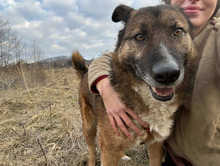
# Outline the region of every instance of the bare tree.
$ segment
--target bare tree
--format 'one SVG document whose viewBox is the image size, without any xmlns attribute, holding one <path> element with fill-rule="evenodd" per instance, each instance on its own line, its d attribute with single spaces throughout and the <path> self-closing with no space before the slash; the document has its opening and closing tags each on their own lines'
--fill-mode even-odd
<svg viewBox="0 0 220 166">
<path fill-rule="evenodd" d="M 22 40 L 16 33 L 12 31 L 11 26 L 8 20 L 1 15 L 0 16 L 0 65 L 6 66 L 11 62 L 17 62 L 21 60 L 22 52 L 24 48 L 24 45 Z"/>
<path fill-rule="evenodd" d="M 17 62 L 21 61 L 23 58 L 23 54 L 25 45 L 20 37 L 17 37 L 19 36 L 15 34 L 17 33 L 14 33 L 13 40 L 11 42 L 13 48 L 12 51 L 12 56 L 14 61 Z"/>
<path fill-rule="evenodd" d="M 44 53 L 42 49 L 37 45 L 35 41 L 29 46 L 28 46 L 23 42 L 22 38 L 18 36 L 16 32 L 12 31 L 10 23 L 1 13 L 0 15 L 0 65 L 2 66 L 6 66 L 12 62 L 16 63 L 22 60 L 26 60 L 26 62 L 30 61 L 37 62 L 41 60 L 42 60 Z"/>
<path fill-rule="evenodd" d="M 29 49 L 31 50 L 29 50 L 30 54 L 29 57 L 30 55 L 31 59 L 33 59 L 34 62 L 37 62 L 43 59 L 44 53 L 42 49 L 37 45 L 35 41 L 33 41 L 33 42 Z"/>
<path fill-rule="evenodd" d="M 10 41 L 9 43 L 10 39 L 11 31 L 11 27 L 8 20 L 6 19 L 1 15 L 0 16 L 0 65 L 7 65 L 12 58 L 11 54 L 10 53 Z"/>
</svg>

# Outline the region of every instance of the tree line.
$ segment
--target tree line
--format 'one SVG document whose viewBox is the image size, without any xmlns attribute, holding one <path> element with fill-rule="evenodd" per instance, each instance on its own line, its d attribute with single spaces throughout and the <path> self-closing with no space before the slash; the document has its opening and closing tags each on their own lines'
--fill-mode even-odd
<svg viewBox="0 0 220 166">
<path fill-rule="evenodd" d="M 23 40 L 16 32 L 12 30 L 11 25 L 8 19 L 6 18 L 1 14 L 0 15 L 0 66 L 8 66 L 8 65 L 17 63 L 22 61 L 25 62 L 36 62 L 42 60 L 44 53 L 42 49 L 33 40 L 32 44 L 28 45 Z"/>
</svg>

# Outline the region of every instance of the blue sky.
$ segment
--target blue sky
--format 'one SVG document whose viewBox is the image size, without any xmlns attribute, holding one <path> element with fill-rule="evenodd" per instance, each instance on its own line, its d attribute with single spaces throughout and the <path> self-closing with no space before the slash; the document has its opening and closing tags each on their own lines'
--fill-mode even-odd
<svg viewBox="0 0 220 166">
<path fill-rule="evenodd" d="M 34 40 L 45 53 L 45 58 L 49 57 L 62 56 L 60 55 L 70 56 L 73 50 L 79 50 L 83 56 L 87 59 L 95 57 L 103 53 L 114 49 L 117 38 L 117 32 L 122 27 L 122 23 L 113 23 L 111 20 L 111 15 L 115 7 L 121 4 L 128 5 L 136 9 L 140 7 L 156 5 L 162 1 L 160 0 L 0 0 L 0 9 L 2 14 L 10 21 L 13 30 L 17 32 L 20 37 L 27 43 L 33 43 Z"/>
</svg>

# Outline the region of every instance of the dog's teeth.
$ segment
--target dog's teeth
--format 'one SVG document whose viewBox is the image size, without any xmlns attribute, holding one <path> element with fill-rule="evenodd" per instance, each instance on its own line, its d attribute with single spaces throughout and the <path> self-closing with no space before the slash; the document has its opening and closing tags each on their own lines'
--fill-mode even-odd
<svg viewBox="0 0 220 166">
<path fill-rule="evenodd" d="M 158 92 L 157 88 L 155 87 L 151 87 L 154 93 L 158 95 L 159 96 L 166 97 L 171 95 L 169 94 L 163 94 L 163 92 Z"/>
<path fill-rule="evenodd" d="M 155 87 L 152 87 L 153 92 L 160 96 L 161 96 L 160 93 L 159 95 Z"/>
<path fill-rule="evenodd" d="M 152 87 L 153 92 L 157 94 L 158 96 L 159 94 L 157 92 L 155 87 Z"/>
<path fill-rule="evenodd" d="M 152 87 L 152 89 L 156 94 L 157 92 L 155 87 Z"/>
</svg>

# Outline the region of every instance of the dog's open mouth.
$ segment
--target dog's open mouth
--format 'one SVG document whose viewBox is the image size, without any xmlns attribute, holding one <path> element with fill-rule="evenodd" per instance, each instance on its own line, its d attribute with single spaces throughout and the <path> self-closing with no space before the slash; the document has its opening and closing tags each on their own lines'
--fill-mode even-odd
<svg viewBox="0 0 220 166">
<path fill-rule="evenodd" d="M 173 90 L 173 88 L 167 88 L 169 87 L 164 88 L 152 87 L 150 86 L 151 93 L 154 98 L 161 101 L 167 101 L 172 99 L 174 95 Z"/>
</svg>

